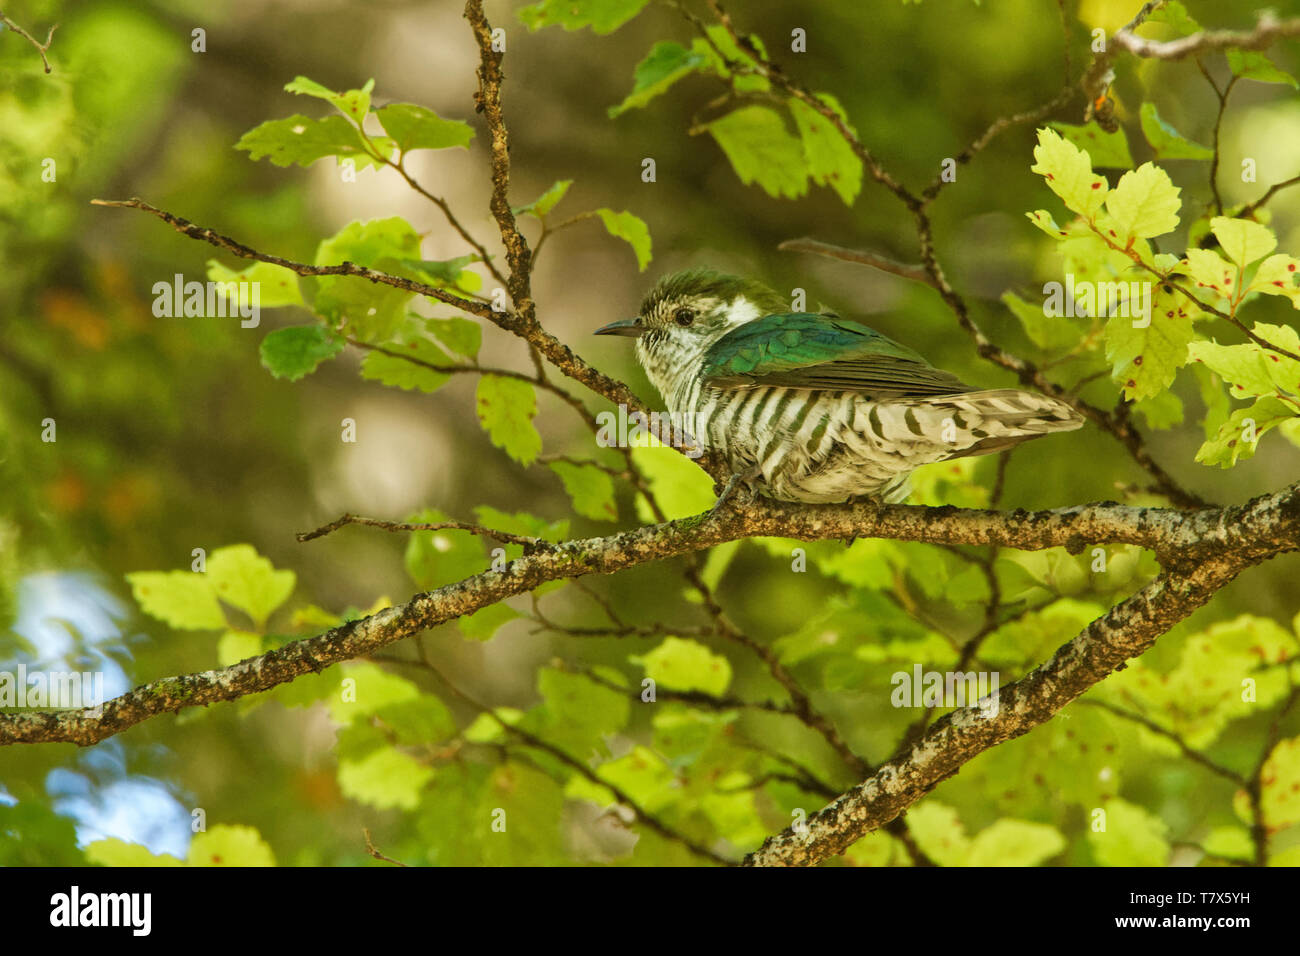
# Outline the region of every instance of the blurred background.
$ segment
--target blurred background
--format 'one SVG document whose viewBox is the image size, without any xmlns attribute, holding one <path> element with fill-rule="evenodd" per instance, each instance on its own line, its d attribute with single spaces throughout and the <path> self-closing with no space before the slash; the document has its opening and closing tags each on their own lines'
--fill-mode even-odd
<svg viewBox="0 0 1300 956">
<path fill-rule="evenodd" d="M 616 526 L 576 517 L 560 483 L 545 467 L 521 468 L 492 446 L 474 418 L 474 381 L 464 375 L 430 396 L 361 380 L 352 351 L 297 384 L 272 379 L 257 358 L 266 331 L 309 318 L 299 309 L 266 311 L 257 330 L 219 319 L 154 318 L 152 284 L 202 274 L 209 259 L 241 264 L 137 211 L 89 206 L 89 199 L 138 197 L 267 252 L 310 262 L 319 241 L 352 220 L 403 215 L 422 233 L 425 258 L 446 259 L 467 251 L 436 210 L 391 172 L 363 171 L 349 184 L 329 159 L 304 170 L 251 161 L 232 145 L 260 121 L 327 108 L 282 91 L 300 73 L 339 90 L 375 79 L 375 103 L 409 101 L 476 125 L 470 149 L 418 153 L 412 170 L 495 252 L 484 128 L 472 109 L 477 55 L 459 0 L 27 2 L 4 11 L 36 36 L 58 21 L 46 76 L 33 47 L 0 31 L 0 647 L 0 664 L 103 669 L 110 696 L 155 678 L 216 667 L 215 634 L 172 630 L 138 612 L 123 574 L 189 567 L 191 552 L 243 541 L 298 577 L 294 601 L 337 611 L 410 596 L 402 537 L 357 527 L 302 545 L 294 537 L 347 511 L 395 520 L 425 506 L 467 518 L 478 504 L 572 520 L 575 535 L 602 533 Z M 709 135 L 688 136 L 693 116 L 719 92 L 716 81 L 692 76 L 642 110 L 606 117 L 632 87 L 632 68 L 658 39 L 690 40 L 690 29 L 675 11 L 657 4 L 614 34 L 525 30 L 509 0 L 491 0 L 488 15 L 508 32 L 504 101 L 512 139 L 512 201 L 522 205 L 558 179 L 575 179 L 562 212 L 609 206 L 642 216 L 654 237 L 654 262 L 641 274 L 629 249 L 589 221 L 549 238 L 533 283 L 541 320 L 551 332 L 659 407 L 624 341 L 589 337 L 596 326 L 631 313 L 658 274 L 698 263 L 748 273 L 864 320 L 973 384 L 1012 384 L 1006 374 L 983 362 L 931 290 L 858 266 L 776 251 L 781 240 L 805 235 L 915 261 L 915 236 L 904 207 L 868 180 L 852 209 L 824 188 L 791 203 L 742 185 Z M 347 800 L 336 782 L 330 721 L 318 710 L 217 706 L 195 718 L 159 717 L 84 752 L 70 745 L 5 747 L 0 761 L 0 862 L 81 862 L 85 843 L 112 836 L 185 857 L 191 809 L 258 829 L 281 863 L 363 863 L 362 826 L 415 854 L 411 818 Z M 1062 31 L 1053 0 L 880 0 L 872 3 L 736 2 L 730 11 L 812 89 L 833 91 L 876 156 L 904 183 L 920 186 L 996 117 L 1044 102 L 1061 86 Z M 1026 125 L 1004 133 L 947 188 L 933 210 L 939 257 L 989 336 L 1017 353 L 1035 353 L 999 297 L 1010 288 L 1032 298 L 1060 266 L 1023 211 L 1059 206 L 1030 170 L 1034 131 Z M 559 654 L 613 662 L 657 644 L 653 639 L 577 643 L 517 619 L 484 644 L 444 626 L 428 642 L 443 667 L 482 699 L 525 709 L 536 700 L 536 666 Z M 1286 85 L 1239 83 L 1222 127 L 1224 201 L 1241 203 L 1300 171 L 1300 98 Z M 1110 437 L 1090 429 L 1018 450 L 1007 475 L 1006 507 L 1051 507 L 1111 498 L 1144 478 Z M 1151 452 L 1188 488 L 1217 502 L 1239 502 L 1300 476 L 1300 450 L 1276 434 L 1232 472 L 1194 464 L 1202 405 L 1192 378 L 1174 386 L 1187 407 L 1186 425 L 1150 434 Z M 728 613 L 765 643 L 795 631 L 832 588 L 751 546 L 741 549 L 719 588 Z M 1207 81 L 1189 64 L 1126 65 L 1117 89 L 1136 162 L 1150 157 L 1133 123 L 1142 88 L 1185 137 L 1209 143 L 1217 103 Z M 700 620 L 673 565 L 594 582 L 630 620 Z M 1242 575 L 1192 627 L 1248 611 L 1290 623 L 1300 560 L 1291 556 Z M 1137 791 L 1186 825 L 1218 812 L 1183 769 L 1134 771 Z M 880 701 L 847 692 L 830 705 L 860 751 L 878 760 L 897 737 L 898 724 L 875 728 Z M 1068 0 L 1076 74 L 1091 27 L 1113 30 L 1134 15 L 1137 0 Z M 592 436 L 545 393 L 537 419 L 548 453 L 591 454 Z M 1208 201 L 1204 162 L 1165 163 L 1183 193 L 1185 222 Z M 1281 250 L 1300 250 L 1300 188 L 1270 202 Z M 1186 0 L 1206 27 L 1247 27 L 1256 4 Z M 519 340 L 486 329 L 482 363 L 528 369 Z M 763 684 L 751 659 L 717 647 L 733 660 L 737 694 Z M 594 606 L 564 592 L 554 614 L 582 624 Z M 1259 183 L 1243 185 L 1232 172 L 1243 155 L 1258 159 Z M 619 488 L 620 528 L 637 521 L 628 489 Z M 792 28 L 807 30 L 808 53 L 785 53 Z M 1300 68 L 1294 43 L 1272 51 L 1283 68 Z M 359 422 L 356 444 L 338 441 L 342 418 Z M 1079 96 L 1054 119 L 1082 122 Z M 656 159 L 657 182 L 641 181 L 644 157 Z M 40 440 L 45 418 L 57 421 L 57 443 Z M 194 28 L 206 30 L 206 53 L 191 52 Z M 57 181 L 41 181 L 44 159 L 56 160 Z M 998 811 L 970 805 L 976 823 Z M 573 385 L 595 411 L 606 405 Z"/>
</svg>

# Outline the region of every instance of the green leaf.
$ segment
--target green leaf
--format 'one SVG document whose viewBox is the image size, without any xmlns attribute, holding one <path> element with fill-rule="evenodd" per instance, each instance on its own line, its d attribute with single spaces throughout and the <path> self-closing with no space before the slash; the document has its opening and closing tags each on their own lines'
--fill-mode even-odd
<svg viewBox="0 0 1300 956">
<path fill-rule="evenodd" d="M 1126 867 L 1134 866 L 1151 867 L 1165 867 L 1168 863 L 1170 848 L 1166 838 L 1167 826 L 1162 820 L 1141 807 L 1119 798 L 1115 798 L 1106 802 L 1104 809 L 1106 815 L 1104 831 L 1089 830 L 1086 837 L 1098 862 L 1103 866 Z"/>
<path fill-rule="evenodd" d="M 1078 126 L 1053 121 L 1049 126 L 1058 132 L 1070 143 L 1079 149 L 1086 151 L 1093 167 L 1132 169 L 1133 162 L 1123 127 L 1119 127 L 1113 132 L 1104 131 L 1096 122 Z"/>
<path fill-rule="evenodd" d="M 1146 23 L 1163 23 L 1169 25 L 1179 36 L 1187 36 L 1201 31 L 1202 27 L 1188 12 L 1184 4 L 1178 0 L 1168 0 L 1165 4 L 1154 11 L 1147 17 Z"/>
<path fill-rule="evenodd" d="M 492 638 L 500 627 L 522 616 L 507 604 L 497 603 L 486 607 L 457 619 L 457 626 L 465 637 L 473 640 L 486 641 Z"/>
<path fill-rule="evenodd" d="M 338 355 L 345 345 L 343 340 L 334 336 L 320 322 L 308 325 L 294 326 L 273 331 L 264 338 L 260 347 L 261 364 L 276 378 L 296 381 L 313 372 L 321 363 Z"/>
<path fill-rule="evenodd" d="M 665 688 L 682 692 L 699 691 L 716 696 L 724 695 L 730 683 L 732 672 L 729 661 L 695 641 L 673 637 L 669 637 L 653 650 L 631 660 L 644 666 L 646 675 Z"/>
<path fill-rule="evenodd" d="M 191 842 L 187 858 L 188 865 L 207 867 L 275 867 L 275 860 L 271 848 L 262 838 L 257 829 L 247 826 L 218 824 L 206 831 L 196 834 Z"/>
<path fill-rule="evenodd" d="M 537 686 L 545 704 L 525 715 L 519 726 L 552 742 L 574 754 L 586 757 L 593 751 L 608 753 L 603 739 L 625 728 L 630 715 L 631 701 L 629 693 L 617 691 L 597 683 L 585 676 L 551 668 L 543 668 L 538 671 Z"/>
<path fill-rule="evenodd" d="M 240 271 L 231 270 L 214 259 L 207 262 L 207 276 L 210 281 L 221 283 L 235 282 L 256 284 L 258 294 L 258 304 L 260 308 L 268 308 L 292 305 L 304 305 L 297 274 L 283 267 L 263 262 L 258 262 Z"/>
<path fill-rule="evenodd" d="M 136 601 L 144 612 L 178 629 L 224 629 L 227 625 L 208 576 L 204 573 L 189 571 L 171 571 L 167 572 L 135 572 L 125 575 Z"/>
<path fill-rule="evenodd" d="M 345 159 L 353 159 L 359 169 L 381 164 L 368 153 L 356 128 L 341 116 L 329 116 L 319 121 L 299 114 L 284 119 L 267 121 L 245 133 L 234 148 L 248 151 L 251 160 L 268 158 L 276 165 L 283 167 L 295 164 L 305 167 L 327 156 L 334 156 L 341 162 Z"/>
<path fill-rule="evenodd" d="M 409 103 L 393 103 L 377 109 L 377 116 L 387 134 L 403 153 L 416 149 L 441 149 L 454 147 L 467 148 L 475 130 L 463 121 L 443 119 L 429 109 Z"/>
<path fill-rule="evenodd" d="M 1106 206 L 1121 237 L 1121 245 L 1131 237 L 1147 238 L 1161 235 L 1176 229 L 1179 221 L 1178 214 L 1181 204 L 1178 188 L 1173 185 L 1165 171 L 1149 162 L 1124 174 L 1115 188 L 1106 196 Z"/>
<path fill-rule="evenodd" d="M 590 27 L 597 34 L 609 34 L 635 16 L 648 4 L 649 0 L 543 0 L 518 10 L 518 17 L 531 32 L 549 26 L 558 25 L 569 31 Z"/>
<path fill-rule="evenodd" d="M 363 341 L 381 343 L 391 338 L 404 323 L 413 294 L 401 289 L 350 276 L 327 276 L 319 279 L 313 309 L 333 326 L 345 320 Z M 419 236 L 408 222 L 399 216 L 362 222 L 352 222 L 319 244 L 315 260 L 316 265 L 335 265 L 346 261 L 399 274 L 407 271 L 402 263 L 419 259 Z"/>
<path fill-rule="evenodd" d="M 1219 297 L 1228 298 L 1233 295 L 1233 287 L 1237 270 L 1216 252 L 1206 249 L 1188 248 L 1186 252 L 1185 262 L 1178 270 L 1184 272 L 1196 281 L 1199 286 L 1212 289 Z"/>
<path fill-rule="evenodd" d="M 1300 87 L 1295 77 L 1279 68 L 1261 51 L 1230 49 L 1226 51 L 1227 62 L 1234 75 L 1262 82 L 1286 84 L 1296 88 Z"/>
<path fill-rule="evenodd" d="M 441 530 L 412 532 L 408 541 L 404 559 L 407 572 L 417 587 L 427 590 L 483 572 L 490 567 L 480 539 L 465 532 Z M 406 523 L 436 524 L 448 521 L 447 515 L 433 509 L 425 509 L 407 517 Z"/>
<path fill-rule="evenodd" d="M 260 627 L 275 610 L 291 595 L 296 583 L 296 576 L 292 570 L 276 570 L 270 561 L 259 555 L 251 545 L 239 544 L 214 550 L 207 559 L 207 575 L 217 596 L 223 601 L 247 613 Z"/>
<path fill-rule="evenodd" d="M 617 212 L 607 208 L 594 210 L 602 221 L 608 233 L 612 236 L 623 239 L 631 245 L 636 257 L 639 271 L 644 271 L 652 257 L 651 248 L 651 237 L 646 223 L 635 215 L 627 211 Z"/>
<path fill-rule="evenodd" d="M 569 179 L 556 181 L 536 199 L 526 205 L 512 210 L 517 215 L 530 214 L 540 219 L 545 217 L 564 197 L 575 180 Z"/>
<path fill-rule="evenodd" d="M 1292 738 L 1278 743 L 1265 764 L 1260 777 L 1262 783 L 1261 802 L 1261 815 L 1269 828 L 1282 828 L 1300 821 L 1300 738 Z"/>
<path fill-rule="evenodd" d="M 476 394 L 476 412 L 482 426 L 495 446 L 502 449 L 522 465 L 529 466 L 541 451 L 542 440 L 533 422 L 537 409 L 535 391 L 533 385 L 522 380 L 494 375 L 483 375 L 479 381 Z"/>
<path fill-rule="evenodd" d="M 399 808 L 412 811 L 419 805 L 420 793 L 434 775 L 433 770 L 393 747 L 382 747 L 358 759 L 340 759 L 338 766 L 338 781 L 341 792 L 350 799 L 380 809 Z"/>
<path fill-rule="evenodd" d="M 397 743 L 408 746 L 426 746 L 446 740 L 454 736 L 457 731 L 456 723 L 450 711 L 442 700 L 432 694 L 421 694 L 417 697 L 403 699 L 377 709 L 374 714 L 375 719 L 393 736 Z"/>
<path fill-rule="evenodd" d="M 426 325 L 424 320 L 415 318 L 408 321 L 391 342 L 383 347 L 384 351 L 367 350 L 361 366 L 361 375 L 364 379 L 378 381 L 387 386 L 432 393 L 448 381 L 452 375 L 429 366 L 449 367 L 455 364 L 432 340 L 420 331 Z"/>
<path fill-rule="evenodd" d="M 374 87 L 374 78 L 370 79 L 363 88 L 350 90 L 340 94 L 304 76 L 299 76 L 284 87 L 285 91 L 297 94 L 303 94 L 328 101 L 342 113 L 358 124 L 362 122 L 370 108 L 371 94 Z"/>
<path fill-rule="evenodd" d="M 928 857 L 943 866 L 959 866 L 964 862 L 970 852 L 970 841 L 955 809 L 931 799 L 926 799 L 910 808 L 907 817 L 909 830 L 918 845 Z"/>
<path fill-rule="evenodd" d="M 1283 254 L 1279 254 L 1268 257 L 1260 264 L 1246 291 L 1275 295 L 1281 295 L 1289 298 L 1295 308 L 1300 309 L 1300 285 L 1296 285 L 1300 278 L 1300 259 Z"/>
<path fill-rule="evenodd" d="M 1190 350 L 1191 357 L 1202 362 L 1231 385 L 1230 393 L 1234 399 L 1282 393 L 1300 394 L 1300 362 L 1263 347 L 1253 342 L 1230 346 L 1204 341 L 1195 343 Z M 1252 331 L 1266 342 L 1300 355 L 1300 336 L 1293 327 L 1256 323 Z"/>
<path fill-rule="evenodd" d="M 1122 386 L 1125 397 L 1132 401 L 1150 398 L 1163 392 L 1173 381 L 1179 368 L 1188 362 L 1188 346 L 1195 336 L 1193 325 L 1194 314 L 1181 302 L 1181 294 L 1174 291 L 1165 292 L 1163 286 L 1156 286 L 1151 294 L 1150 317 L 1136 318 L 1124 315 L 1114 315 L 1107 321 L 1105 329 L 1106 358 L 1112 365 L 1112 380 Z M 1148 321 L 1146 327 L 1135 327 L 1135 322 Z"/>
<path fill-rule="evenodd" d="M 715 501 L 712 479 L 688 458 L 676 451 L 661 445 L 639 445 L 632 448 L 632 457 L 638 468 L 645 477 L 659 505 L 670 520 L 697 514 L 709 508 Z M 653 521 L 654 517 L 643 497 L 638 495 L 637 511 L 642 521 Z"/>
<path fill-rule="evenodd" d="M 993 866 L 1036 866 L 1061 853 L 1067 845 L 1065 838 L 1055 827 L 1044 824 L 1012 819 L 999 819 L 972 839 L 963 865 L 972 867 Z"/>
<path fill-rule="evenodd" d="M 576 513 L 594 520 L 617 520 L 618 516 L 612 479 L 608 473 L 594 466 L 563 461 L 548 462 L 548 467 L 560 477 L 572 501 Z"/>
<path fill-rule="evenodd" d="M 218 666 L 226 667 L 249 658 L 255 657 L 262 653 L 262 638 L 259 634 L 238 630 L 229 630 L 219 639 L 217 647 Z"/>
<path fill-rule="evenodd" d="M 1211 221 L 1211 230 L 1218 240 L 1225 254 L 1239 266 L 1244 267 L 1268 255 L 1277 245 L 1277 239 L 1269 228 L 1251 220 L 1214 217 Z"/>
<path fill-rule="evenodd" d="M 1297 416 L 1297 409 L 1272 396 L 1260 397 L 1251 407 L 1237 409 L 1219 429 L 1216 435 L 1202 444 L 1194 459 L 1203 464 L 1231 468 L 1238 460 L 1253 457 L 1260 436 L 1270 429 Z M 1253 441 L 1248 439 L 1253 432 Z M 1250 433 L 1246 432 L 1249 423 Z"/>
<path fill-rule="evenodd" d="M 425 327 L 446 347 L 457 354 L 472 359 L 476 359 L 481 346 L 482 336 L 482 327 L 472 320 L 456 317 L 430 318 L 425 321 Z"/>
<path fill-rule="evenodd" d="M 1214 154 L 1212 149 L 1187 139 L 1160 117 L 1155 103 L 1145 101 L 1141 107 L 1140 115 L 1143 134 L 1155 152 L 1157 159 L 1211 159 Z"/>
<path fill-rule="evenodd" d="M 608 109 L 609 118 L 615 118 L 630 109 L 644 107 L 649 101 L 665 92 L 679 80 L 709 63 L 709 59 L 701 53 L 671 41 L 662 41 L 657 43 L 635 68 L 633 89 L 621 103 Z"/>
<path fill-rule="evenodd" d="M 807 171 L 816 184 L 832 187 L 847 206 L 852 206 L 861 189 L 863 174 L 863 163 L 836 128 L 821 114 L 800 100 L 791 99 L 788 104 L 800 134 Z M 842 120 L 846 120 L 845 112 L 834 97 L 824 93 L 818 95 Z"/>
<path fill-rule="evenodd" d="M 741 181 L 747 185 L 756 183 L 770 195 L 779 198 L 798 198 L 807 192 L 808 171 L 802 141 L 790 134 L 778 113 L 768 107 L 752 105 L 734 111 L 708 124 L 707 128 L 724 152 Z"/>
<path fill-rule="evenodd" d="M 1068 141 L 1049 127 L 1038 130 L 1038 144 L 1034 150 L 1035 164 L 1030 170 L 1043 175 L 1049 187 L 1072 211 L 1089 218 L 1093 217 L 1100 209 L 1107 196 L 1107 184 L 1104 178 L 1093 173 L 1089 154 Z"/>
<path fill-rule="evenodd" d="M 353 661 L 345 664 L 341 670 L 336 692 L 328 699 L 330 717 L 337 723 L 346 724 L 379 712 L 388 707 L 418 698 L 420 692 L 414 683 L 387 671 L 374 663 Z"/>
<path fill-rule="evenodd" d="M 1042 305 L 1026 302 L 1011 292 L 1006 292 L 1000 299 L 1019 320 L 1026 334 L 1035 345 L 1046 350 L 1066 348 L 1077 345 L 1081 337 L 1081 331 L 1064 317 L 1046 315 Z"/>
<path fill-rule="evenodd" d="M 85 847 L 86 860 L 92 864 L 111 867 L 178 867 L 184 865 L 177 857 L 165 854 L 155 855 L 144 846 L 126 842 L 119 839 L 111 838 L 92 842 Z"/>
</svg>

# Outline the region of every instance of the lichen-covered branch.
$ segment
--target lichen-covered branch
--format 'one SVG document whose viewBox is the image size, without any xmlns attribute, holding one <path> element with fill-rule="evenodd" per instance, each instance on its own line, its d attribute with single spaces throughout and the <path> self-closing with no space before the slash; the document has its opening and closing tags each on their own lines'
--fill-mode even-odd
<svg viewBox="0 0 1300 956">
<path fill-rule="evenodd" d="M 1003 545 L 1031 551 L 1060 545 L 1076 551 L 1092 543 L 1126 543 L 1154 549 L 1168 570 L 1148 603 L 1125 602 L 1102 618 L 1107 634 L 1129 627 L 1145 634 L 1146 625 L 1169 617 L 1153 601 L 1229 580 L 1238 571 L 1280 553 L 1300 549 L 1300 487 L 1299 483 L 1241 506 L 1190 512 L 1104 503 L 1045 511 L 992 511 L 871 504 L 817 507 L 761 502 L 601 537 L 567 541 L 459 582 L 415 596 L 409 602 L 221 669 L 160 679 L 105 703 L 100 717 L 70 711 L 0 713 L 0 744 L 64 742 L 91 745 L 159 714 L 234 699 L 266 690 L 336 663 L 374 653 L 378 649 L 554 580 L 610 573 L 698 551 L 746 536 L 781 536 L 806 540 L 878 537 L 942 544 Z M 1119 644 L 1132 646 L 1132 635 L 1125 635 Z M 1045 720 L 1051 713 L 1034 711 Z"/>
</svg>

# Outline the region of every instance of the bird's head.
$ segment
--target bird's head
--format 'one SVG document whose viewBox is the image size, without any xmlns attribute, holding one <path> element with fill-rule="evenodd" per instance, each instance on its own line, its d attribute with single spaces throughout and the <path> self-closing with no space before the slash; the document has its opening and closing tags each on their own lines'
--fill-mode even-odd
<svg viewBox="0 0 1300 956">
<path fill-rule="evenodd" d="M 733 328 L 768 314 L 789 310 L 789 303 L 767 287 L 756 281 L 703 268 L 698 268 L 671 274 L 661 279 L 643 300 L 637 316 L 613 322 L 598 329 L 595 334 L 621 335 L 638 338 L 642 349 L 652 352 L 662 345 L 674 345 L 694 351 L 707 346 Z"/>
</svg>

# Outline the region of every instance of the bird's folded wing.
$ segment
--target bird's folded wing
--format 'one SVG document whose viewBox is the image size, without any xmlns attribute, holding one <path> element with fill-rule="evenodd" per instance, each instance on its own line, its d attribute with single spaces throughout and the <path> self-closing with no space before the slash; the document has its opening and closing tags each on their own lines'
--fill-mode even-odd
<svg viewBox="0 0 1300 956">
<path fill-rule="evenodd" d="M 704 357 L 703 377 L 709 385 L 720 388 L 747 388 L 761 386 L 861 391 L 891 397 L 953 394 L 971 390 L 955 376 L 931 366 L 918 354 L 867 327 L 824 314 L 792 313 L 764 316 L 730 331 L 710 347 Z"/>
</svg>

